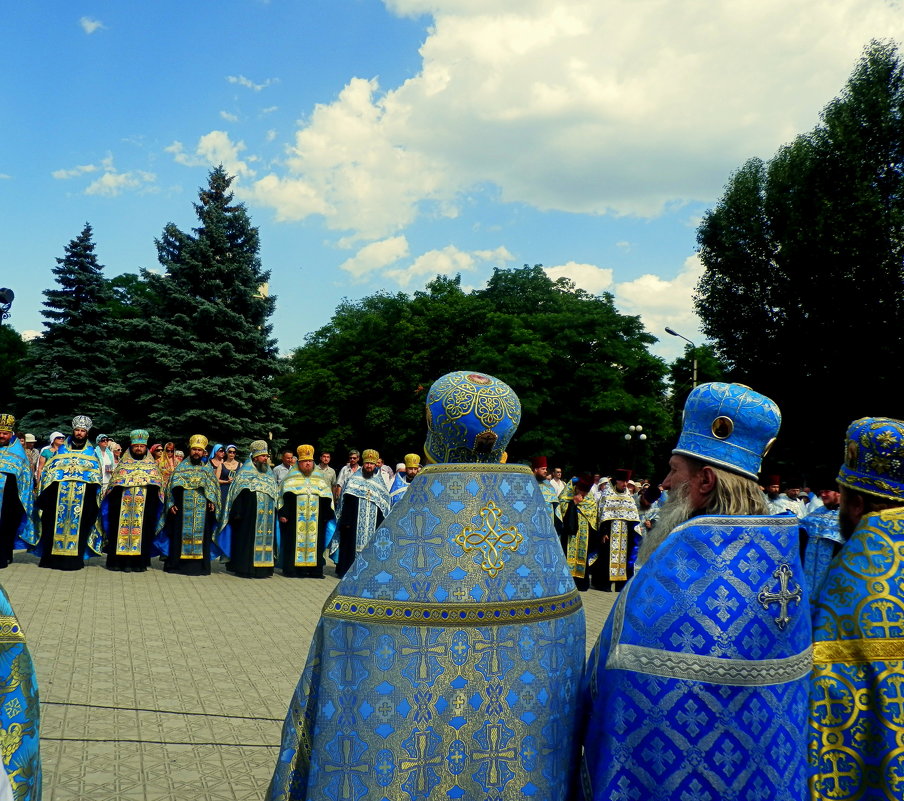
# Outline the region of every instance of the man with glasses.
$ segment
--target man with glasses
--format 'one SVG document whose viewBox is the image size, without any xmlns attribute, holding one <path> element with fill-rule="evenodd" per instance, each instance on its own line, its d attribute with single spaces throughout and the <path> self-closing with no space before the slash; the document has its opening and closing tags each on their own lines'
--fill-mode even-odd
<svg viewBox="0 0 904 801">
<path fill-rule="evenodd" d="M 350 450 L 348 456 L 348 463 L 340 470 L 336 484 L 333 489 L 335 497 L 338 499 L 342 490 L 349 478 L 357 472 L 360 468 L 360 453 L 356 450 Z"/>
<path fill-rule="evenodd" d="M 97 445 L 96 454 L 101 466 L 102 494 L 106 492 L 108 486 L 116 463 L 110 444 L 110 440 L 107 434 L 98 434 L 96 441 Z"/>
</svg>

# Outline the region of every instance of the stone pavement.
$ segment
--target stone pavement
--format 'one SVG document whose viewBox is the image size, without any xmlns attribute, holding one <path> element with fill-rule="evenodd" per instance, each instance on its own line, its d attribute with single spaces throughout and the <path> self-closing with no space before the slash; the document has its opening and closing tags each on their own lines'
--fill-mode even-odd
<svg viewBox="0 0 904 801">
<path fill-rule="evenodd" d="M 42 705 L 41 742 L 45 801 L 254 801 L 263 797 L 276 761 L 283 718 L 302 669 L 323 602 L 338 582 L 335 578 L 250 580 L 233 577 L 216 564 L 210 577 L 185 577 L 163 573 L 156 558 L 152 569 L 141 575 L 106 571 L 95 558 L 86 569 L 71 573 L 37 568 L 35 558 L 20 552 L 0 577 L 24 628 L 37 671 Z M 593 591 L 582 594 L 586 611 L 589 652 L 617 595 Z"/>
</svg>

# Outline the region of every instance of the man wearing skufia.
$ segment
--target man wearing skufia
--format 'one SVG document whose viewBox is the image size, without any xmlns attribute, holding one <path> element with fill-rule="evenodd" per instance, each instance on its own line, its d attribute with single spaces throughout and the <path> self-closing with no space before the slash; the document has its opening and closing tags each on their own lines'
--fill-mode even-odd
<svg viewBox="0 0 904 801">
<path fill-rule="evenodd" d="M 520 401 L 507 385 L 485 374 L 461 372 L 439 378 L 428 393 L 427 464 L 327 601 L 284 726 L 281 751 L 267 798 L 271 801 L 294 799 L 433 801 L 472 799 L 565 801 L 572 773 L 575 706 L 584 656 L 584 614 L 534 477 L 526 466 L 499 464 L 502 454 L 520 419 Z"/>
<path fill-rule="evenodd" d="M 627 482 L 631 480 L 632 470 L 617 469 L 610 482 L 602 492 L 599 501 L 599 534 L 602 547 L 599 562 L 593 578 L 595 587 L 609 590 L 611 581 L 616 590 L 620 590 L 624 582 L 632 576 L 634 566 L 630 562 L 630 556 L 639 534 L 639 512 L 634 496 L 627 490 Z"/>
<path fill-rule="evenodd" d="M 762 459 L 778 432 L 781 418 L 777 406 L 765 396 L 739 384 L 711 383 L 693 389 L 685 406 L 682 431 L 663 488 L 670 492 L 657 524 L 644 538 L 638 571 L 622 591 L 590 657 L 584 679 L 582 787 L 584 800 L 638 799 L 763 801 L 799 801 L 806 796 L 806 709 L 811 658 L 809 602 L 802 585 L 797 519 L 793 516 L 766 516 L 766 501 L 756 482 Z"/>
<path fill-rule="evenodd" d="M 337 530 L 330 548 L 331 556 L 337 551 L 336 542 L 338 538 L 338 557 L 336 573 L 340 578 L 347 573 L 358 553 L 368 544 L 374 532 L 389 512 L 390 502 L 385 483 L 376 471 L 376 464 L 380 456 L 376 450 L 368 449 L 363 452 L 361 469 L 351 474 L 342 486 L 337 509 Z"/>
<path fill-rule="evenodd" d="M 98 518 L 98 526 L 104 538 L 104 550 L 107 555 L 106 566 L 108 570 L 130 572 L 145 572 L 155 551 L 153 543 L 163 512 L 163 480 L 157 464 L 147 452 L 148 434 L 147 430 L 137 429 L 130 432 L 130 446 L 117 463 L 102 501 Z"/>
<path fill-rule="evenodd" d="M 903 798 L 904 792 L 904 708 L 901 701 L 904 684 L 904 421 L 870 416 L 856 421 L 848 428 L 843 462 L 837 480 L 841 488 L 839 519 L 843 536 L 849 537 L 830 566 L 813 608 L 813 668 L 810 693 L 810 741 L 811 798 L 874 801 Z"/>
<path fill-rule="evenodd" d="M 548 478 L 548 461 L 546 456 L 536 456 L 531 459 L 531 469 L 538 484 L 538 487 L 548 507 L 551 520 L 558 534 L 561 532 L 561 514 L 559 511 L 559 497 Z"/>
<path fill-rule="evenodd" d="M 415 453 L 405 454 L 404 461 L 405 468 L 404 473 L 397 474 L 389 493 L 391 505 L 394 505 L 399 502 L 415 477 L 421 469 L 420 456 Z"/>
<path fill-rule="evenodd" d="M 189 439 L 189 458 L 184 460 L 175 468 L 166 487 L 166 507 L 165 526 L 154 541 L 165 558 L 164 571 L 186 575 L 209 575 L 211 541 L 221 504 L 221 494 L 216 474 L 211 466 L 202 462 L 208 443 L 207 437 L 195 435 Z"/>
<path fill-rule="evenodd" d="M 585 592 L 589 587 L 589 574 L 598 558 L 599 545 L 597 533 L 598 517 L 598 504 L 591 493 L 592 485 L 592 477 L 585 472 L 576 482 L 568 482 L 559 499 L 559 512 L 562 518 L 561 539 L 568 566 L 578 589 Z"/>
<path fill-rule="evenodd" d="M 265 440 L 251 442 L 249 458 L 237 473 L 230 487 L 225 506 L 220 518 L 220 530 L 216 538 L 217 547 L 229 558 L 225 568 L 240 577 L 251 578 L 265 578 L 273 575 L 277 545 L 277 513 L 278 487 L 268 464 L 268 448 Z"/>
<path fill-rule="evenodd" d="M 41 537 L 35 552 L 40 556 L 40 566 L 63 570 L 76 570 L 83 568 L 88 548 L 99 556 L 102 552 L 102 538 L 95 528 L 99 505 L 99 498 L 102 481 L 99 462 L 94 448 L 87 439 L 93 421 L 87 416 L 79 415 L 72 420 L 73 433 L 50 459 L 44 465 L 37 502 L 41 520 Z"/>
<path fill-rule="evenodd" d="M 289 472 L 279 486 L 279 507 L 278 512 L 281 531 L 279 564 L 285 577 L 306 577 L 323 578 L 325 560 L 323 555 L 327 541 L 335 528 L 332 490 L 330 482 L 314 466 L 314 447 L 304 444 L 297 448 L 298 463 Z"/>
<path fill-rule="evenodd" d="M 804 575 L 811 598 L 811 603 L 815 601 L 833 559 L 845 541 L 839 525 L 839 509 L 840 495 L 834 475 L 830 478 L 825 478 L 818 481 L 818 486 L 829 489 L 820 489 L 819 494 L 822 504 L 804 517 L 799 524 L 806 534 L 806 540 L 803 561 L 805 574 Z"/>
<path fill-rule="evenodd" d="M 12 561 L 14 548 L 33 547 L 37 542 L 33 519 L 34 509 L 34 482 L 28 455 L 20 442 L 14 435 L 15 418 L 10 414 L 0 414 L 0 568 L 4 568 Z"/>
</svg>

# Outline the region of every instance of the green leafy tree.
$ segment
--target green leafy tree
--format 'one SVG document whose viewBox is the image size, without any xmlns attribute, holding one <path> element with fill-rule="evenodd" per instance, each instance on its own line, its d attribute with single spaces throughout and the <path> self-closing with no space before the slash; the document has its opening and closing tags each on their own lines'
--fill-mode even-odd
<svg viewBox="0 0 904 801">
<path fill-rule="evenodd" d="M 868 414 L 898 414 L 900 391 L 892 369 L 904 347 L 904 65 L 895 44 L 873 42 L 866 50 L 842 93 L 824 109 L 820 125 L 781 149 L 768 164 L 753 159 L 733 175 L 720 202 L 705 217 L 697 233 L 705 273 L 697 287 L 696 308 L 719 356 L 729 364 L 732 376 L 775 398 L 785 419 L 775 454 L 778 465 L 795 465 L 804 471 L 837 465 L 843 433 L 849 420 Z M 855 374 L 865 385 L 854 391 Z"/>
<path fill-rule="evenodd" d="M 269 321 L 276 300 L 266 293 L 269 272 L 262 269 L 259 254 L 259 235 L 242 204 L 234 204 L 230 186 L 233 180 L 221 166 L 210 171 L 208 185 L 199 190 L 199 202 L 194 205 L 200 224 L 188 234 L 170 222 L 156 243 L 163 274 L 141 271 L 146 286 L 125 287 L 143 312 L 128 325 L 130 423 L 150 427 L 153 436 L 184 440 L 198 432 L 219 441 L 265 438 L 280 431 L 273 379 L 280 368 Z"/>
<path fill-rule="evenodd" d="M 53 272 L 58 286 L 44 291 L 44 332 L 32 342 L 20 369 L 17 385 L 18 404 L 23 413 L 20 426 L 44 434 L 56 428 L 66 431 L 74 414 L 86 414 L 92 418 L 96 429 L 112 429 L 117 423 L 116 408 L 123 391 L 111 350 L 112 324 L 107 310 L 113 295 L 96 256 L 91 226 L 87 223 L 82 232 L 65 247 L 64 256 L 57 259 Z"/>
<path fill-rule="evenodd" d="M 23 360 L 27 353 L 28 345 L 15 330 L 5 323 L 0 323 L 0 365 L 3 365 L 4 377 L 0 382 L 0 409 L 4 412 L 22 413 L 18 409 L 16 387 L 16 376 L 21 373 Z"/>
<path fill-rule="evenodd" d="M 341 303 L 329 325 L 312 334 L 290 357 L 288 368 L 280 381 L 286 404 L 291 406 L 289 442 L 305 441 L 333 449 L 376 447 L 390 459 L 422 450 L 425 432 L 424 405 L 427 389 L 440 375 L 459 369 L 487 372 L 509 383 L 521 397 L 524 416 L 509 453 L 513 461 L 543 453 L 574 468 L 615 467 L 637 459 L 637 467 L 650 468 L 654 439 L 640 452 L 630 452 L 623 438 L 629 424 L 641 422 L 666 442 L 671 434 L 664 396 L 665 365 L 646 350 L 653 340 L 636 318 L 618 314 L 609 295 L 590 296 L 566 280 L 552 281 L 540 266 L 496 271 L 484 290 L 464 293 L 459 278 L 438 277 L 412 296 L 376 294 L 356 303 Z"/>
</svg>

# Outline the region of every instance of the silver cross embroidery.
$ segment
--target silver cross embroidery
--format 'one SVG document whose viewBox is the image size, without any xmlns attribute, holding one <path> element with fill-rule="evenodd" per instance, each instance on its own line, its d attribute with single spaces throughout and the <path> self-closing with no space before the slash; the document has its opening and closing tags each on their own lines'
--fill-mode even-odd
<svg viewBox="0 0 904 801">
<path fill-rule="evenodd" d="M 792 600 L 800 603 L 802 597 L 802 589 L 798 585 L 794 591 L 789 591 L 789 584 L 793 576 L 791 569 L 787 564 L 783 564 L 771 575 L 779 581 L 779 592 L 770 592 L 765 589 L 761 590 L 758 596 L 758 600 L 764 608 L 768 610 L 770 604 L 779 603 L 780 615 L 774 619 L 780 631 L 791 621 L 787 611 Z"/>
</svg>

